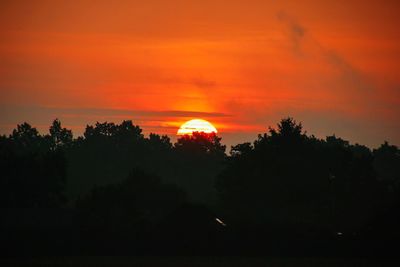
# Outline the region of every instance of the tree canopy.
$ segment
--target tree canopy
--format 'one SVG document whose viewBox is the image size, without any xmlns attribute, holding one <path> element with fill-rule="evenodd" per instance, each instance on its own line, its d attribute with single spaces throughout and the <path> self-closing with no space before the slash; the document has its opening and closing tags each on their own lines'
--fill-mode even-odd
<svg viewBox="0 0 400 267">
<path fill-rule="evenodd" d="M 24 242 L 32 250 L 43 236 L 49 236 L 46 250 L 57 250 L 56 239 L 76 244 L 76 251 L 123 250 L 134 249 L 138 251 L 153 248 L 159 251 L 186 250 L 198 251 L 224 250 L 228 253 L 248 249 L 252 251 L 266 248 L 257 246 L 257 242 L 265 242 L 273 252 L 276 241 L 290 244 L 301 241 L 304 246 L 316 247 L 316 243 L 339 248 L 335 240 L 340 236 L 350 247 L 354 239 L 364 240 L 363 250 L 374 245 L 373 238 L 400 238 L 398 210 L 400 206 L 400 150 L 387 142 L 373 150 L 359 144 L 354 144 L 334 135 L 319 139 L 303 130 L 303 126 L 292 118 L 284 118 L 274 128 L 270 127 L 255 140 L 232 146 L 228 155 L 221 138 L 214 133 L 208 134 L 201 132 L 180 136 L 174 144 L 168 136 L 151 133 L 145 137 L 141 128 L 128 120 L 118 124 L 106 122 L 87 125 L 84 135 L 74 138 L 71 130 L 63 127 L 60 120 L 54 120 L 47 134 L 42 134 L 28 123 L 19 124 L 9 136 L 0 136 L 0 204 L 4 217 L 1 223 L 8 249 L 16 249 Z"/>
</svg>

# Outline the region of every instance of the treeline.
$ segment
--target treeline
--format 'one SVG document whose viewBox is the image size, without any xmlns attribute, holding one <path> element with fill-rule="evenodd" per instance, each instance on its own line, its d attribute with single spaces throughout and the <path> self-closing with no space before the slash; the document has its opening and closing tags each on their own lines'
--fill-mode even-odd
<svg viewBox="0 0 400 267">
<path fill-rule="evenodd" d="M 400 150 L 386 142 L 374 150 L 359 144 L 354 145 L 336 136 L 319 139 L 304 132 L 301 125 L 291 118 L 280 120 L 276 128 L 271 128 L 252 143 L 243 143 L 232 147 L 228 156 L 219 136 L 213 134 L 195 133 L 191 136 L 181 136 L 174 145 L 168 137 L 152 134 L 145 138 L 140 127 L 127 120 L 117 124 L 105 122 L 86 127 L 84 135 L 74 139 L 72 131 L 62 127 L 60 120 L 55 120 L 45 136 L 27 123 L 21 124 L 8 136 L 0 136 L 0 193 L 2 254 L 18 256 L 26 255 L 113 254 L 227 254 L 248 253 L 281 255 L 306 254 L 389 254 L 394 251 L 389 242 L 400 241 L 399 217 L 400 199 Z"/>
</svg>

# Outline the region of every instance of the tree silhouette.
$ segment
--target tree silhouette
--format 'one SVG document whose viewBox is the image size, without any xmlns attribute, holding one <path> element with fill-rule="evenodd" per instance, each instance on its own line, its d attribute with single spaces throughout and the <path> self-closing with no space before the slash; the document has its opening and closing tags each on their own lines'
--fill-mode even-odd
<svg viewBox="0 0 400 267">
<path fill-rule="evenodd" d="M 377 178 L 380 180 L 393 183 L 396 188 L 399 188 L 400 182 L 400 153 L 399 149 L 395 146 L 391 145 L 387 142 L 384 142 L 378 149 L 374 150 L 374 158 L 373 167 L 377 174 Z"/>
<path fill-rule="evenodd" d="M 125 242 L 132 246 L 142 246 L 141 242 L 153 239 L 152 230 L 155 224 L 159 223 L 167 216 L 179 208 L 185 201 L 185 193 L 175 186 L 162 183 L 159 177 L 147 174 L 142 171 L 136 169 L 131 172 L 128 178 L 120 183 L 94 187 L 90 193 L 78 201 L 77 206 L 79 214 L 79 222 L 81 231 L 91 246 L 99 247 L 104 246 L 108 249 L 115 247 L 121 248 L 121 246 L 116 246 L 114 242 L 122 242 L 122 244 L 127 245 Z"/>
<path fill-rule="evenodd" d="M 88 125 L 84 133 L 84 137 L 76 141 L 72 147 L 68 149 L 67 156 L 69 164 L 69 178 L 67 190 L 70 198 L 75 199 L 80 195 L 90 192 L 91 188 L 96 185 L 105 185 L 119 182 L 126 178 L 133 167 L 140 167 L 148 156 L 146 152 L 145 139 L 139 126 L 133 125 L 132 121 L 124 121 L 120 124 L 109 123 L 107 122 L 101 123 L 97 122 L 94 126 Z"/>
<path fill-rule="evenodd" d="M 8 207 L 23 208 L 46 207 L 53 207 L 61 205 L 65 200 L 64 189 L 66 174 L 64 155 L 60 152 L 52 151 L 50 145 L 44 136 L 39 135 L 37 129 L 32 127 L 28 123 L 23 123 L 16 128 L 8 139 L 2 139 L 1 145 L 2 163 L 2 174 L 1 185 L 2 191 L 1 195 L 2 199 L 1 204 Z"/>
<path fill-rule="evenodd" d="M 211 205 L 215 205 L 216 199 L 216 193 L 214 185 L 214 179 L 220 170 L 225 159 L 225 145 L 221 145 L 221 138 L 214 133 L 195 132 L 191 135 L 185 135 L 179 138 L 174 145 L 176 163 L 175 163 L 177 182 L 187 193 L 189 198 L 196 203 L 201 203 Z"/>
<path fill-rule="evenodd" d="M 12 143 L 12 145 L 16 147 L 15 151 L 19 150 L 20 153 L 37 153 L 41 150 L 46 150 L 46 147 L 44 147 L 44 142 L 43 138 L 39 134 L 36 128 L 34 128 L 29 124 L 25 122 L 25 123 L 18 125 L 16 130 L 15 128 L 9 138 Z"/>
<path fill-rule="evenodd" d="M 174 146 L 176 151 L 183 153 L 186 153 L 192 155 L 200 156 L 204 156 L 219 158 L 223 158 L 225 153 L 226 146 L 221 144 L 221 138 L 216 135 L 215 133 L 193 132 L 192 135 L 184 135 L 178 139 Z"/>
<path fill-rule="evenodd" d="M 218 177 L 216 184 L 223 207 L 223 211 L 232 223 L 251 225 L 271 229 L 288 229 L 295 225 L 300 230 L 303 224 L 305 231 L 310 228 L 334 232 L 339 231 L 349 231 L 368 223 L 370 218 L 376 213 L 377 203 L 377 186 L 372 169 L 372 161 L 371 152 L 365 147 L 357 145 L 351 146 L 345 141 L 334 136 L 327 137 L 326 141 L 317 139 L 313 136 L 307 136 L 302 130 L 301 124 L 297 124 L 291 117 L 283 120 L 278 124 L 277 130 L 270 128 L 268 133 L 259 136 L 253 147 L 248 143 L 243 144 L 232 147 L 230 160 L 227 167 Z"/>
<path fill-rule="evenodd" d="M 51 143 L 52 145 L 52 149 L 54 150 L 58 148 L 66 147 L 71 145 L 73 141 L 73 136 L 72 131 L 65 128 L 62 128 L 61 124 L 61 120 L 55 119 L 52 124 L 52 125 L 49 130 Z"/>
<path fill-rule="evenodd" d="M 149 137 L 147 141 L 152 150 L 157 151 L 167 151 L 172 149 L 172 144 L 170 139 L 168 136 L 164 135 L 161 136 L 153 133 L 150 133 Z"/>
<path fill-rule="evenodd" d="M 66 251 L 72 246 L 78 255 L 87 252 L 95 254 L 102 253 L 185 253 L 221 251 L 230 255 L 246 251 L 250 253 L 269 251 L 295 253 L 311 247 L 315 251 L 339 251 L 343 248 L 373 253 L 383 252 L 377 244 L 400 240 L 398 209 L 400 205 L 400 153 L 397 147 L 386 142 L 373 151 L 361 144 L 352 144 L 334 135 L 319 139 L 303 131 L 303 126 L 292 118 L 283 118 L 277 126 L 258 136 L 255 141 L 232 146 L 229 156 L 225 154 L 226 148 L 217 135 L 196 132 L 191 135 L 182 136 L 173 144 L 168 136 L 162 136 L 152 133 L 145 138 L 140 127 L 127 120 L 119 124 L 106 122 L 87 125 L 84 135 L 74 139 L 71 130 L 63 128 L 60 120 L 54 120 L 48 134 L 42 135 L 28 123 L 19 124 L 9 136 L 0 136 L 0 206 L 3 217 L 0 221 L 0 232 L 5 252 L 12 250 L 21 255 L 23 245 L 28 253 L 34 254 L 38 251 Z"/>
</svg>

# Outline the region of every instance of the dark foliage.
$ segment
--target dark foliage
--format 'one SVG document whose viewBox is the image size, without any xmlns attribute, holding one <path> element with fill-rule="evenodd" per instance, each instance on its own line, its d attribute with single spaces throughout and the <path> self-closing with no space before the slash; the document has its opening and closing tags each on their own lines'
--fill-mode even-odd
<svg viewBox="0 0 400 267">
<path fill-rule="evenodd" d="M 303 131 L 302 125 L 291 118 L 286 118 L 251 143 L 243 143 L 232 147 L 229 156 L 225 154 L 226 148 L 216 134 L 195 133 L 180 137 L 174 145 L 168 136 L 152 134 L 145 138 L 140 127 L 127 120 L 119 124 L 105 122 L 87 126 L 83 137 L 74 138 L 71 131 L 63 127 L 57 118 L 46 135 L 40 135 L 37 130 L 26 123 L 20 125 L 8 136 L 0 136 L 0 193 L 2 252 L 5 256 L 87 254 L 95 255 L 114 254 L 154 255 L 167 254 L 215 254 L 234 255 L 238 254 L 303 255 L 392 255 L 394 247 L 378 245 L 400 241 L 399 223 L 400 195 L 400 150 L 386 142 L 372 151 L 364 146 L 350 143 L 336 136 L 319 139 Z"/>
</svg>

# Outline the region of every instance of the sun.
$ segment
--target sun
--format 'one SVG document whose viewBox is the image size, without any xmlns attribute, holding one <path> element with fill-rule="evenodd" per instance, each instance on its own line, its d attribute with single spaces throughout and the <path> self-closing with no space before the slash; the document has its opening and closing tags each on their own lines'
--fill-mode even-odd
<svg viewBox="0 0 400 267">
<path fill-rule="evenodd" d="M 177 133 L 177 135 L 192 135 L 193 132 L 216 133 L 217 133 L 217 129 L 209 122 L 205 120 L 199 119 L 193 119 L 188 121 L 181 125 Z"/>
</svg>

